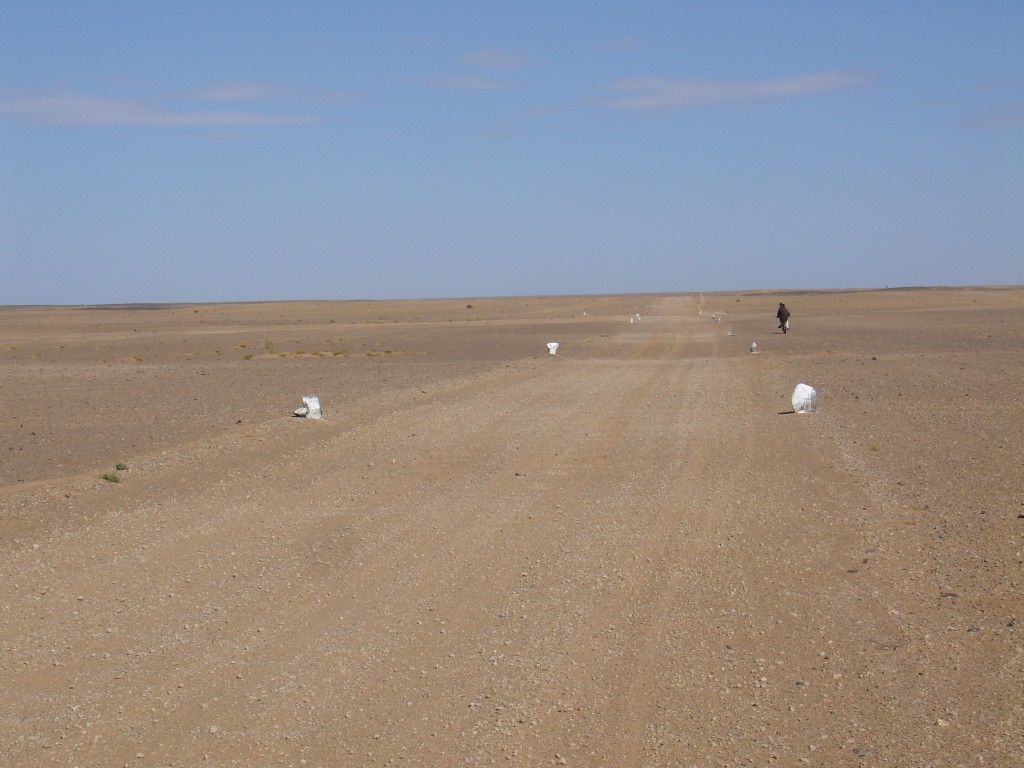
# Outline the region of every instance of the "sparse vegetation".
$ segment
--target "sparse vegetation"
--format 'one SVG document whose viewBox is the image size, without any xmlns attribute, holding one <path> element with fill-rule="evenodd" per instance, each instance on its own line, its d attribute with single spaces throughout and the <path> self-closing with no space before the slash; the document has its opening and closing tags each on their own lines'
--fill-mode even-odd
<svg viewBox="0 0 1024 768">
<path fill-rule="evenodd" d="M 264 339 L 263 345 L 267 352 L 274 355 L 275 350 L 275 346 L 273 342 L 268 339 Z"/>
<path fill-rule="evenodd" d="M 118 462 L 115 466 L 115 470 L 122 471 L 127 470 L 127 464 L 126 464 L 122 462 Z"/>
<path fill-rule="evenodd" d="M 121 481 L 120 475 L 115 472 L 108 472 L 101 473 L 100 478 L 108 482 L 117 483 Z"/>
</svg>

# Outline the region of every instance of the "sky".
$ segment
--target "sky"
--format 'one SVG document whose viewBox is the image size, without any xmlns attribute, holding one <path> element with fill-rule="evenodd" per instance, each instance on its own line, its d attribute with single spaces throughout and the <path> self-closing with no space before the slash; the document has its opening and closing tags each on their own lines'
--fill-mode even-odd
<svg viewBox="0 0 1024 768">
<path fill-rule="evenodd" d="M 0 0 L 0 305 L 513 296 L 912 286 L 916 285 L 1024 285 L 1024 3 L 1019 0 L 752 1 L 532 0 L 274 2 L 257 0 L 103 1 Z"/>
</svg>

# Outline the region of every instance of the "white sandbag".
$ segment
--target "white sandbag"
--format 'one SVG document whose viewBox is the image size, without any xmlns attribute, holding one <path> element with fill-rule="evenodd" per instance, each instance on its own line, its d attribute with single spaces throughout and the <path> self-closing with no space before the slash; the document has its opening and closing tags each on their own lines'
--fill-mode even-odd
<svg viewBox="0 0 1024 768">
<path fill-rule="evenodd" d="M 559 342 L 548 342 L 547 346 L 550 355 L 556 355 L 559 346 Z"/>
<path fill-rule="evenodd" d="M 318 397 L 310 395 L 310 396 L 303 396 L 303 403 L 308 409 L 307 418 L 312 418 L 317 419 L 321 418 L 322 414 L 321 406 Z"/>
<path fill-rule="evenodd" d="M 756 341 L 752 341 L 750 345 L 749 350 L 750 353 L 754 353 L 758 352 L 758 347 Z"/>
<path fill-rule="evenodd" d="M 322 412 L 319 400 L 317 396 L 309 395 L 302 398 L 304 405 L 293 412 L 295 416 L 317 419 L 322 418 Z"/>
<path fill-rule="evenodd" d="M 792 395 L 792 402 L 793 410 L 797 413 L 812 413 L 816 411 L 817 401 L 816 391 L 808 385 L 800 382 L 795 388 Z"/>
</svg>

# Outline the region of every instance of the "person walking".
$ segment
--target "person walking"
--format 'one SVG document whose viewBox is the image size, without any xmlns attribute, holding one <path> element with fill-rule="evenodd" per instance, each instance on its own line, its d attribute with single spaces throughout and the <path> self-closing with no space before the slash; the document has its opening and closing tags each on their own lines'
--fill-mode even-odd
<svg viewBox="0 0 1024 768">
<path fill-rule="evenodd" d="M 782 329 L 784 334 L 788 332 L 790 312 L 786 307 L 784 303 L 780 303 L 777 313 L 777 318 L 779 321 L 779 328 Z"/>
</svg>

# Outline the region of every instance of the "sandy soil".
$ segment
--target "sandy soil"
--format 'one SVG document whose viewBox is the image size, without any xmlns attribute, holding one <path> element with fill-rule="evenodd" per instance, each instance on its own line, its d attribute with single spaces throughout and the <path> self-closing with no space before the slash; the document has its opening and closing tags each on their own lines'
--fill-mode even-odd
<svg viewBox="0 0 1024 768">
<path fill-rule="evenodd" d="M 14 766 L 966 766 L 1015 766 L 1024 763 L 1024 676 L 1022 670 L 1024 510 L 1024 288 L 168 306 L 0 309 L 0 764 Z M 792 415 L 789 395 L 800 380 L 818 390 L 817 414 Z M 290 416 L 311 392 L 324 403 L 320 422 Z M 779 300 L 793 310 L 791 334 L 777 332 L 773 318 Z"/>
</svg>

